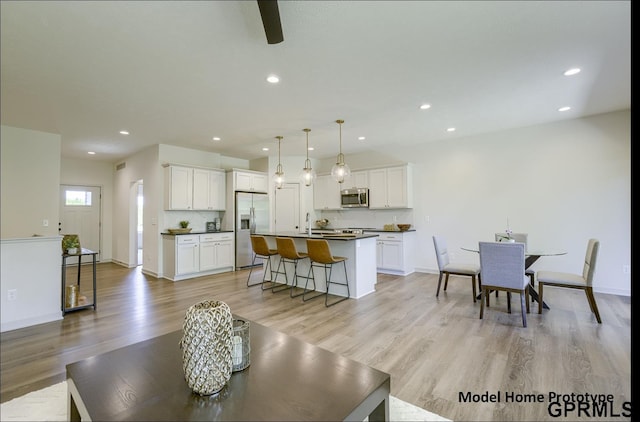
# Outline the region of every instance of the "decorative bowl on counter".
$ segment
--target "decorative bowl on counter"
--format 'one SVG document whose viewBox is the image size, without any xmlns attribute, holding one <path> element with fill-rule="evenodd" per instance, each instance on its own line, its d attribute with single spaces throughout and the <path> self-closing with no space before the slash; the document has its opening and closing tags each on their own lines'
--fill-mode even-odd
<svg viewBox="0 0 640 422">
<path fill-rule="evenodd" d="M 316 220 L 315 223 L 318 228 L 323 229 L 327 227 L 329 223 L 329 220 L 327 219 L 319 219 L 321 220 Z"/>
<path fill-rule="evenodd" d="M 411 228 L 411 224 L 397 224 L 398 229 L 401 231 L 406 231 L 410 229 Z"/>
</svg>

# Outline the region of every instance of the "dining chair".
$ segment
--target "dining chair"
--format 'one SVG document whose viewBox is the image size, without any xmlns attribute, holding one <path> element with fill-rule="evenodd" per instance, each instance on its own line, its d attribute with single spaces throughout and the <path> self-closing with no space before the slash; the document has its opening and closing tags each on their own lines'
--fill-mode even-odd
<svg viewBox="0 0 640 422">
<path fill-rule="evenodd" d="M 517 242 L 525 244 L 525 252 L 526 254 L 528 239 L 528 233 L 510 233 L 510 238 Z M 529 278 L 531 287 L 535 287 L 535 270 L 531 269 L 525 269 L 525 273 Z M 505 242 L 505 233 L 495 233 L 495 242 Z"/>
<path fill-rule="evenodd" d="M 592 312 L 595 316 L 598 323 L 602 323 L 598 308 L 595 299 L 592 286 L 593 279 L 596 265 L 596 261 L 599 248 L 599 241 L 596 239 L 589 239 L 588 243 L 583 267 L 582 274 L 550 271 L 538 271 L 538 288 L 539 300 L 538 313 L 542 314 L 543 292 L 543 287 L 546 286 L 560 287 L 585 290 L 585 292 Z"/>
<path fill-rule="evenodd" d="M 436 296 L 438 298 L 443 276 L 445 276 L 444 290 L 446 293 L 449 277 L 449 275 L 470 276 L 471 280 L 474 304 L 476 301 L 476 277 L 478 281 L 478 288 L 481 289 L 481 285 L 480 266 L 472 264 L 466 264 L 452 263 L 451 264 L 446 241 L 443 236 L 435 235 L 432 236 L 439 269 L 439 278 Z"/>
<path fill-rule="evenodd" d="M 526 315 L 529 311 L 529 278 L 524 274 L 525 258 L 525 244 L 517 242 L 479 242 L 479 251 L 482 283 L 480 299 L 481 304 L 480 311 L 480 319 L 483 319 L 485 301 L 489 308 L 489 293 L 493 290 L 507 291 L 507 311 L 511 314 L 511 293 L 520 293 L 520 298 L 523 327 L 527 327 Z"/>
</svg>

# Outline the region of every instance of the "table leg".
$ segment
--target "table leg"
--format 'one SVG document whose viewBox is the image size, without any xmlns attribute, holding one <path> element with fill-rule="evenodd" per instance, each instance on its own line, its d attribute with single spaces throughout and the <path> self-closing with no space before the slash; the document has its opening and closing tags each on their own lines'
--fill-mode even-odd
<svg viewBox="0 0 640 422">
<path fill-rule="evenodd" d="M 77 285 L 80 286 L 80 282 L 81 268 L 81 261 L 82 255 L 78 255 L 78 263 L 77 280 Z"/>
<path fill-rule="evenodd" d="M 93 254 L 93 306 L 95 311 L 97 309 L 97 305 L 96 298 L 97 297 L 96 292 L 96 255 L 98 254 Z"/>
<path fill-rule="evenodd" d="M 63 253 L 62 259 L 61 272 L 61 281 L 62 285 L 61 298 L 61 309 L 64 316 L 65 313 L 65 303 L 66 281 L 66 257 Z"/>
<path fill-rule="evenodd" d="M 530 255 L 525 258 L 525 270 L 527 269 L 540 258 L 540 255 Z M 536 302 L 538 302 L 538 294 L 533 285 L 529 284 L 529 293 L 532 299 Z M 548 309 L 550 309 L 547 304 L 543 301 L 543 308 Z"/>
</svg>

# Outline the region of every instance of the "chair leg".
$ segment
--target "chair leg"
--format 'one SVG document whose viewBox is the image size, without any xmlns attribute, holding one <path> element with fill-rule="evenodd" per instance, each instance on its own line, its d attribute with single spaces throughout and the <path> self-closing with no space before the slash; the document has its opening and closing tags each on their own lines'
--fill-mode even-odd
<svg viewBox="0 0 640 422">
<path fill-rule="evenodd" d="M 526 314 L 525 309 L 529 308 L 528 307 L 528 298 L 526 298 L 524 292 L 520 292 L 521 310 L 523 324 L 523 327 L 527 328 Z"/>
<path fill-rule="evenodd" d="M 441 270 L 439 276 L 437 291 L 436 296 L 438 298 L 441 285 L 442 279 L 444 273 Z"/>
<path fill-rule="evenodd" d="M 446 273 L 444 288 L 445 293 L 446 292 L 448 284 L 449 277 L 449 273 Z"/>
<path fill-rule="evenodd" d="M 264 292 L 264 290 L 268 290 L 270 287 L 265 288 L 265 283 L 274 283 L 273 278 L 273 272 L 271 260 L 271 256 L 267 256 L 266 259 L 267 259 L 267 263 L 264 270 L 263 275 L 263 280 L 261 284 L 261 288 Z M 269 268 L 270 276 L 270 280 L 266 280 L 266 273 L 267 267 Z"/>
<path fill-rule="evenodd" d="M 588 287 L 584 290 L 587 296 L 588 301 L 592 311 L 595 315 L 597 322 L 601 324 L 601 319 L 597 305 L 594 296 L 592 287 Z"/>
<path fill-rule="evenodd" d="M 524 290 L 526 305 L 526 312 L 529 313 L 530 313 L 530 307 L 529 302 L 530 304 L 529 297 L 529 288 L 527 287 L 526 286 Z"/>
<path fill-rule="evenodd" d="M 483 287 L 480 291 L 480 313 L 479 318 L 483 320 L 484 306 L 485 301 L 483 300 L 486 295 L 487 297 L 487 307 L 488 305 L 488 291 Z"/>
<path fill-rule="evenodd" d="M 472 276 L 471 280 L 473 295 L 473 302 L 476 303 L 476 277 L 474 276 Z"/>
<path fill-rule="evenodd" d="M 542 313 L 543 303 L 543 286 L 544 284 L 539 281 L 538 284 L 538 314 L 540 314 Z"/>
<path fill-rule="evenodd" d="M 327 290 L 325 298 L 325 307 L 329 307 L 334 305 L 345 300 L 349 299 L 350 295 L 349 287 L 348 282 L 348 277 L 346 267 L 346 261 L 342 261 L 344 265 L 345 279 L 345 284 L 347 288 L 347 296 L 340 299 L 334 302 L 329 304 L 328 302 L 329 290 L 329 286 L 331 283 L 336 284 L 343 284 L 341 283 L 330 282 L 333 264 L 328 264 L 329 268 L 329 274 L 327 278 L 326 277 L 327 283 L 326 290 Z M 325 275 L 326 273 L 327 265 L 325 265 Z"/>
<path fill-rule="evenodd" d="M 288 275 L 286 271 L 286 264 L 285 260 L 281 256 L 281 258 L 276 271 L 275 270 L 276 276 L 276 278 L 278 274 L 284 274 L 285 276 L 285 284 L 276 288 L 276 284 L 274 279 L 272 282 L 273 282 L 271 289 L 273 293 L 279 292 L 288 289 L 289 287 L 288 279 Z M 282 273 L 280 270 L 280 266 L 284 263 L 284 270 Z"/>
<path fill-rule="evenodd" d="M 316 290 L 315 275 L 313 271 L 314 266 L 312 261 L 310 264 L 309 271 L 307 275 L 304 289 L 302 294 L 302 298 L 303 302 L 305 302 L 314 298 L 319 297 L 326 294 L 325 292 L 320 292 L 313 295 L 309 297 L 305 297 L 308 292 L 313 292 Z M 307 289 L 309 280 L 313 280 L 313 289 Z"/>
<path fill-rule="evenodd" d="M 507 307 L 508 313 L 511 313 L 511 292 L 507 292 Z"/>
<path fill-rule="evenodd" d="M 254 286 L 263 283 L 254 283 L 250 284 L 250 280 L 253 268 L 254 268 L 255 262 L 257 255 L 254 253 L 251 266 L 250 269 L 250 271 L 248 275 L 246 284 L 248 288 L 249 287 Z"/>
</svg>

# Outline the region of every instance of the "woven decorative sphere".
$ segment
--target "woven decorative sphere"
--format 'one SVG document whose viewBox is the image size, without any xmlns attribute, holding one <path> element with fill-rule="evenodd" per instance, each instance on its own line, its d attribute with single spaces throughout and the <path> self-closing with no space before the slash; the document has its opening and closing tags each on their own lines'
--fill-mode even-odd
<svg viewBox="0 0 640 422">
<path fill-rule="evenodd" d="M 233 319 L 231 311 L 227 304 L 221 301 L 204 301 L 191 306 L 187 311 L 183 325 L 183 336 L 180 344 L 182 349 L 183 367 L 186 383 L 196 393 L 202 395 L 211 395 L 221 391 L 231 377 L 233 366 L 233 345 L 232 341 L 233 333 Z"/>
</svg>

